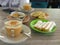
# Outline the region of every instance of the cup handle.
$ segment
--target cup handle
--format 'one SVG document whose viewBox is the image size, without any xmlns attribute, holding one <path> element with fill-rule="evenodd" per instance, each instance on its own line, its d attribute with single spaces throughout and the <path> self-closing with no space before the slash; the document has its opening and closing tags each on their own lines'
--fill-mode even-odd
<svg viewBox="0 0 60 45">
<path fill-rule="evenodd" d="M 14 37 L 14 30 L 11 30 L 12 35 L 10 36 Z"/>
<path fill-rule="evenodd" d="M 0 38 L 5 38 L 5 37 L 0 35 Z"/>
</svg>

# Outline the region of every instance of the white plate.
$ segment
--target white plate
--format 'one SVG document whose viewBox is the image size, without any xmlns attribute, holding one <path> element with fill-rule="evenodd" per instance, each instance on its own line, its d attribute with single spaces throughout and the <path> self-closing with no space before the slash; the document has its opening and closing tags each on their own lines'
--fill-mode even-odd
<svg viewBox="0 0 60 45">
<path fill-rule="evenodd" d="M 4 37 L 5 38 L 0 38 L 0 40 L 6 43 L 12 44 L 19 43 L 23 42 L 28 39 L 28 37 L 22 33 L 19 37 L 15 38 L 11 38 L 7 37 L 6 32 L 4 28 L 4 26 L 2 30 L 0 30 L 0 35 L 3 35 Z M 31 35 L 31 31 L 30 28 L 25 25 L 23 25 L 23 31 L 28 34 Z"/>
</svg>

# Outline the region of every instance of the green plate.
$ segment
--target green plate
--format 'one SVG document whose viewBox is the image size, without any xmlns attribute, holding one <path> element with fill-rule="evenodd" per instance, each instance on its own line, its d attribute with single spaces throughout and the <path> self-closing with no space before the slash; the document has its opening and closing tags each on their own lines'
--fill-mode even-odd
<svg viewBox="0 0 60 45">
<path fill-rule="evenodd" d="M 50 33 L 55 32 L 56 28 L 56 26 L 54 26 L 52 30 L 50 32 L 46 32 L 39 30 L 33 26 L 35 25 L 38 20 L 39 22 L 39 19 L 35 19 L 37 20 L 33 20 L 30 24 L 30 27 L 34 30 L 41 33 Z M 48 22 L 48 20 L 43 20 L 45 19 L 41 20 L 41 21 L 46 22 Z"/>
</svg>

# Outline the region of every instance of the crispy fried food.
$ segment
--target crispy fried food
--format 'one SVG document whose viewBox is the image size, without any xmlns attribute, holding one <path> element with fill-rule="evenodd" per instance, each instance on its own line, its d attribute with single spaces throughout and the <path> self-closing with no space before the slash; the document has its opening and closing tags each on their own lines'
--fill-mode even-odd
<svg viewBox="0 0 60 45">
<path fill-rule="evenodd" d="M 36 17 L 42 19 L 46 19 L 48 15 L 48 14 L 41 11 L 37 11 L 30 14 L 34 17 Z"/>
</svg>

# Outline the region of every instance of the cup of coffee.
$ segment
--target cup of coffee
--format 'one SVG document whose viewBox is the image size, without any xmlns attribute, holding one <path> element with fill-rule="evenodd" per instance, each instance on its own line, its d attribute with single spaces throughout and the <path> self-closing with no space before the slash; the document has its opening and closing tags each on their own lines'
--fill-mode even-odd
<svg viewBox="0 0 60 45">
<path fill-rule="evenodd" d="M 5 27 L 6 33 L 8 37 L 17 37 L 21 34 L 22 28 L 22 21 L 16 20 L 10 20 L 5 22 Z"/>
<path fill-rule="evenodd" d="M 23 9 L 26 10 L 31 10 L 31 8 L 32 8 L 30 3 L 27 3 L 23 5 Z"/>
</svg>

